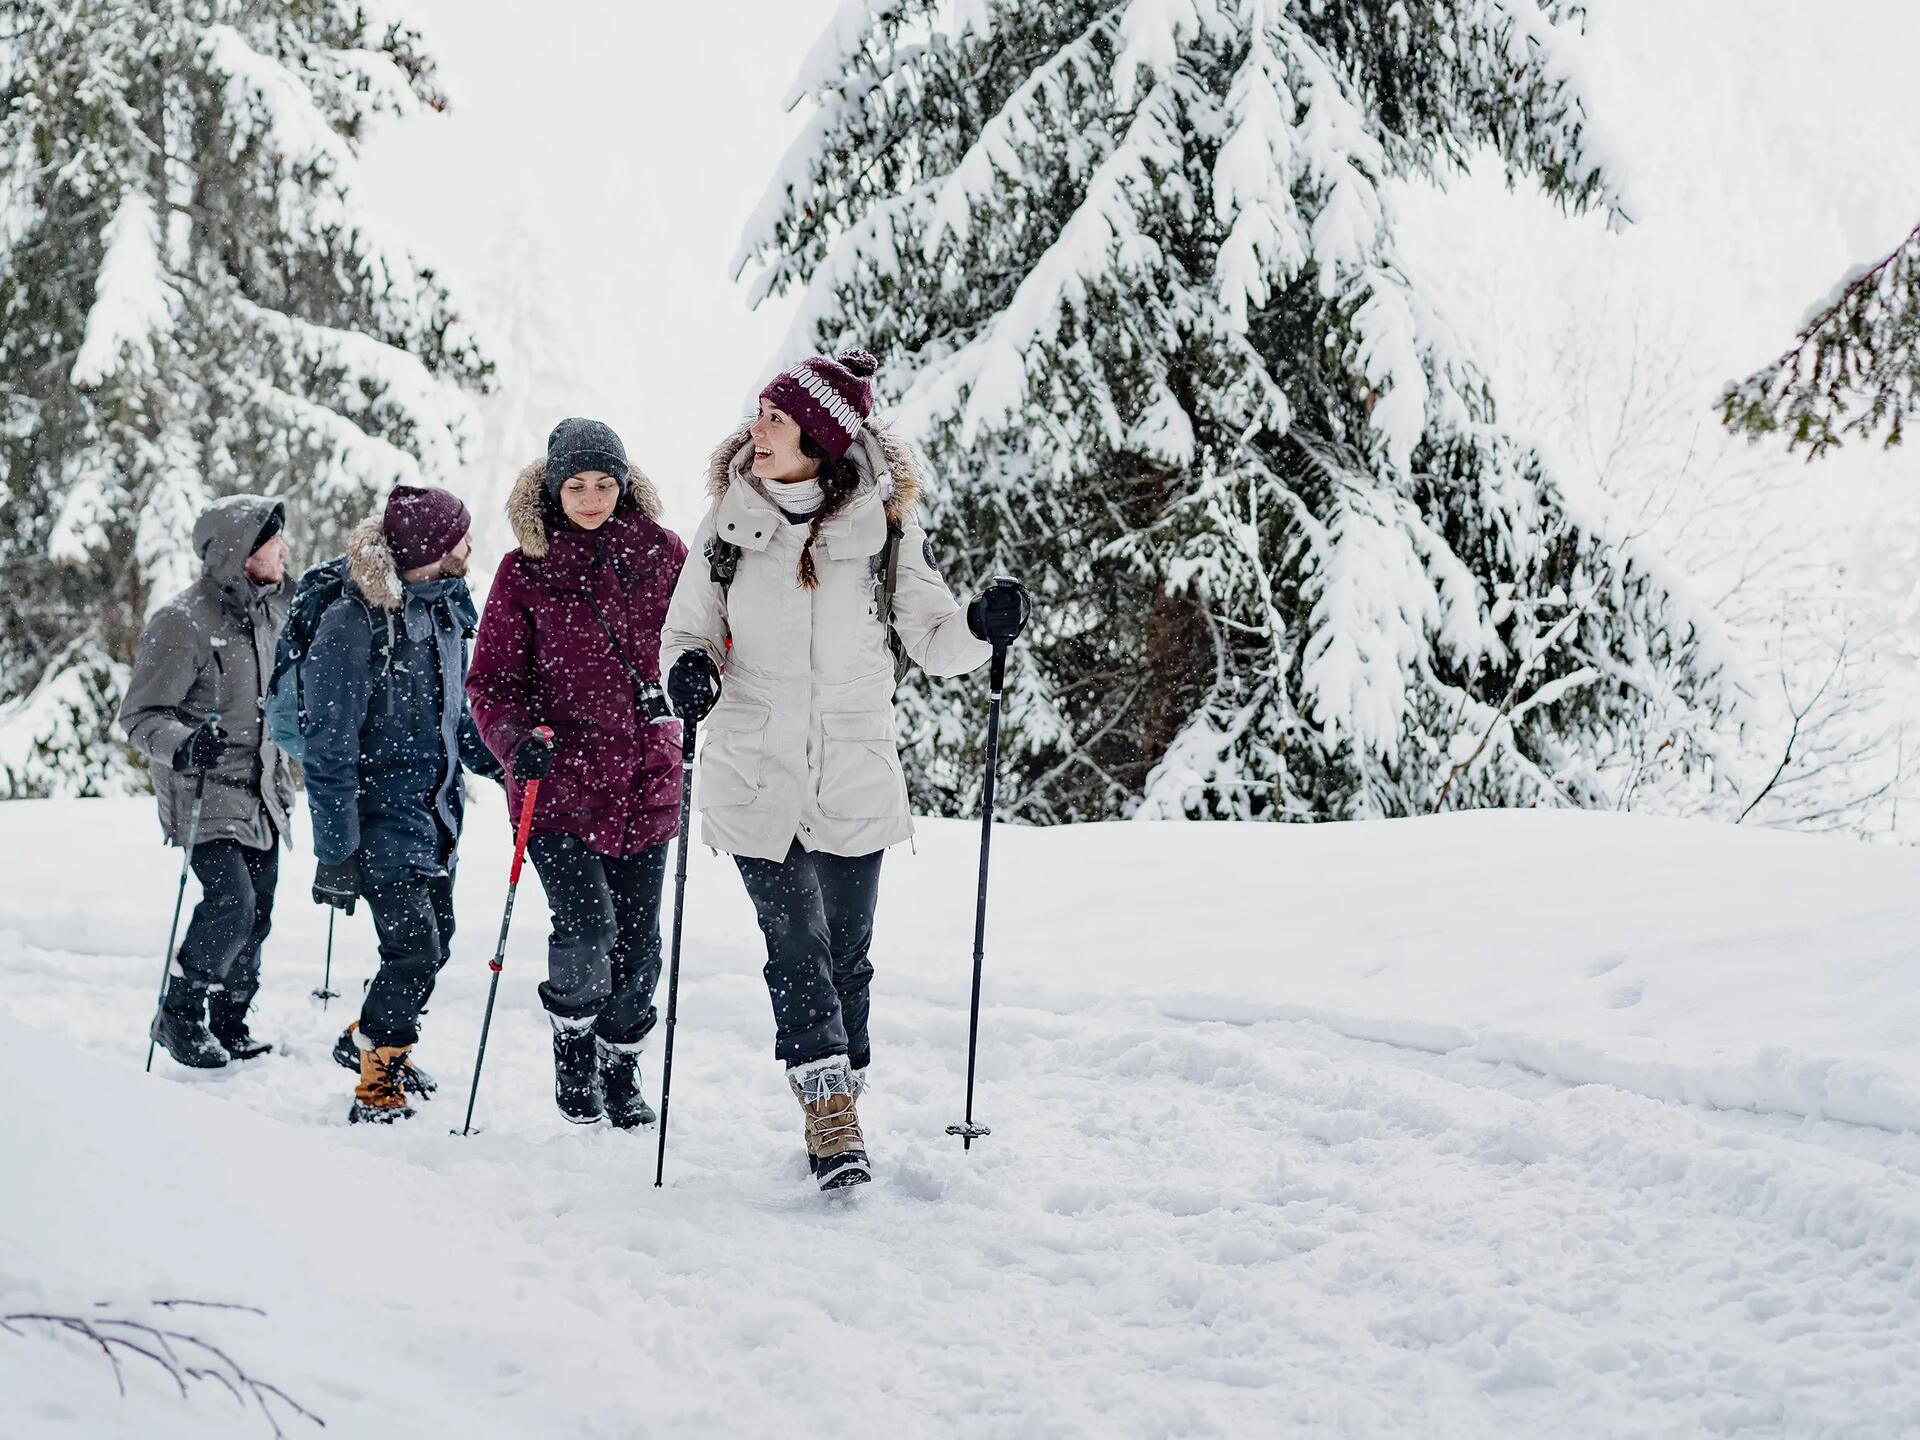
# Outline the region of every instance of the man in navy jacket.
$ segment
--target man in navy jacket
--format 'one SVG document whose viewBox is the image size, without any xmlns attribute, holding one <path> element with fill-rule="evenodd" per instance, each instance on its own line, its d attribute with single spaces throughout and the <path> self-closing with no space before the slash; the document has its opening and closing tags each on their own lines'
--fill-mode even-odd
<svg viewBox="0 0 1920 1440">
<path fill-rule="evenodd" d="M 303 670 L 308 709 L 304 762 L 317 863 L 314 898 L 348 911 L 364 895 L 378 931 L 380 963 L 359 1017 L 336 1049 L 336 1058 L 360 1071 L 350 1121 L 386 1122 L 411 1116 L 406 1093 L 429 1093 L 432 1084 L 410 1064 L 409 1053 L 419 1037 L 419 1017 L 451 952 L 453 879 L 464 806 L 462 766 L 498 780 L 503 770 L 481 740 L 465 701 L 467 643 L 478 618 L 464 577 L 471 548 L 470 516 L 463 502 L 444 489 L 396 486 L 381 515 L 359 523 L 348 544 L 346 585 L 317 627 Z"/>
</svg>

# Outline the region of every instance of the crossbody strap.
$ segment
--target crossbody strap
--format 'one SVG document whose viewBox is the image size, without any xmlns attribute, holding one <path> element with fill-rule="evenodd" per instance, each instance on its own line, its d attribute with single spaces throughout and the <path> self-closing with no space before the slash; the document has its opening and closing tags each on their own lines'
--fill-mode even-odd
<svg viewBox="0 0 1920 1440">
<path fill-rule="evenodd" d="M 661 721 L 673 718 L 663 691 L 657 683 L 646 680 L 625 654 L 610 624 L 590 591 L 581 591 L 582 594 L 609 641 L 617 661 L 628 675 L 635 688 L 636 698 L 640 710 L 651 721 Z"/>
</svg>

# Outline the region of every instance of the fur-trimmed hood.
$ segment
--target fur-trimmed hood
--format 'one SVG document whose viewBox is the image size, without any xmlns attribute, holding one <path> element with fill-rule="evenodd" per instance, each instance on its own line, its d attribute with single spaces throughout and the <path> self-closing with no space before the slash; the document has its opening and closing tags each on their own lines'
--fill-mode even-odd
<svg viewBox="0 0 1920 1440">
<path fill-rule="evenodd" d="M 346 554 L 346 574 L 368 607 L 389 617 L 403 616 L 406 631 L 416 639 L 424 638 L 432 628 L 425 605 L 408 606 L 408 587 L 402 579 L 380 516 L 374 515 L 359 521 L 350 534 Z M 445 600 L 451 607 L 448 613 L 454 626 L 471 635 L 478 618 L 465 578 L 448 576 L 414 588 L 415 597 L 431 605 Z"/>
<path fill-rule="evenodd" d="M 522 470 L 512 489 L 506 507 L 508 520 L 521 550 L 528 560 L 545 560 L 550 548 L 545 509 L 546 459 L 542 456 Z M 636 466 L 630 464 L 626 496 L 646 519 L 658 523 L 662 508 L 658 493 L 652 481 Z"/>
<path fill-rule="evenodd" d="M 405 591 L 381 517 L 375 514 L 358 522 L 350 534 L 346 552 L 348 577 L 358 588 L 369 606 L 383 610 L 399 610 L 404 603 Z"/>
<path fill-rule="evenodd" d="M 920 469 L 912 448 L 883 421 L 870 420 L 845 455 L 861 475 L 861 489 L 879 485 L 888 523 L 903 526 L 916 512 L 920 485 Z M 736 478 L 751 484 L 748 473 L 751 457 L 750 421 L 744 422 L 716 449 L 710 459 L 708 479 L 709 497 L 718 505 Z"/>
</svg>

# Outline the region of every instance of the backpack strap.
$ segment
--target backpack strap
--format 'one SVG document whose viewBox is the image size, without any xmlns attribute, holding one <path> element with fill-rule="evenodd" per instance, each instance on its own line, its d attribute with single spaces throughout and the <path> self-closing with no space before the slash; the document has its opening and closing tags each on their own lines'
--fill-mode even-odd
<svg viewBox="0 0 1920 1440">
<path fill-rule="evenodd" d="M 704 550 L 709 565 L 710 579 L 725 594 L 736 575 L 742 552 L 741 548 L 716 536 L 709 540 Z"/>
<path fill-rule="evenodd" d="M 893 657 L 895 684 L 904 679 L 912 664 L 894 622 L 894 603 L 897 586 L 900 548 L 904 528 L 889 519 L 886 540 L 880 559 L 881 581 L 878 605 L 879 615 L 887 630 L 887 642 Z"/>
</svg>

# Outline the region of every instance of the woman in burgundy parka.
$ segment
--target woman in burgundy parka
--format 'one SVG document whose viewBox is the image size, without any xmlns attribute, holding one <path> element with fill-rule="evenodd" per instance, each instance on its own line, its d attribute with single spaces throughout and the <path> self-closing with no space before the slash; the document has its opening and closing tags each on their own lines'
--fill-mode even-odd
<svg viewBox="0 0 1920 1440">
<path fill-rule="evenodd" d="M 501 562 L 486 603 L 467 682 L 471 708 L 487 745 L 509 770 L 510 815 L 517 821 L 526 781 L 541 779 L 528 849 L 552 913 L 548 978 L 538 989 L 553 1026 L 557 1105 L 570 1122 L 589 1124 L 603 1116 L 622 1129 L 651 1123 L 655 1116 L 640 1093 L 639 1052 L 657 1019 L 652 999 L 662 964 L 659 913 L 670 839 L 678 832 L 680 733 L 660 694 L 659 630 L 687 552 L 682 540 L 658 523 L 659 498 L 610 427 L 588 419 L 568 419 L 552 431 L 545 456 L 521 473 L 507 506 L 519 547 Z M 541 725 L 554 732 L 550 745 L 532 732 Z"/>
</svg>

